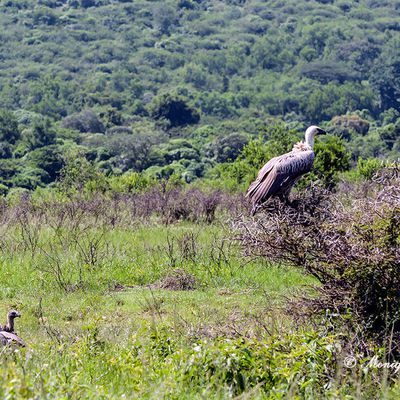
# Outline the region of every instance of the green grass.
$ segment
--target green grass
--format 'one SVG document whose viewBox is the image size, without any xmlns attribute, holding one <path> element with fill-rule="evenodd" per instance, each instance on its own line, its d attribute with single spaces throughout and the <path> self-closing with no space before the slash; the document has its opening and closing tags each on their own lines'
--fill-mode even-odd
<svg viewBox="0 0 400 400">
<path fill-rule="evenodd" d="M 338 340 L 294 320 L 285 310 L 286 301 L 305 291 L 305 285 L 315 282 L 298 271 L 281 266 L 271 265 L 260 259 L 250 260 L 243 257 L 230 229 L 218 223 L 211 225 L 180 223 L 166 227 L 155 223 L 113 228 L 83 222 L 76 237 L 67 223 L 62 235 L 51 226 L 51 221 L 31 222 L 32 236 L 38 239 L 33 247 L 18 225 L 3 226 L 2 250 L 0 254 L 1 316 L 10 308 L 17 308 L 23 315 L 17 322 L 17 330 L 28 346 L 14 351 L 3 349 L 0 373 L 0 397 L 13 399 L 24 398 L 155 398 L 234 398 L 284 398 L 288 395 L 310 398 L 323 398 L 327 387 L 332 397 L 354 392 L 361 379 L 345 371 L 345 384 L 339 385 L 339 380 L 331 381 L 337 365 Z M 177 269 L 183 270 L 195 277 L 197 290 L 163 290 L 156 285 Z M 62 272 L 61 282 L 56 276 L 56 264 Z M 367 389 L 371 387 L 371 378 L 365 377 Z M 80 247 L 73 241 L 79 236 Z"/>
</svg>

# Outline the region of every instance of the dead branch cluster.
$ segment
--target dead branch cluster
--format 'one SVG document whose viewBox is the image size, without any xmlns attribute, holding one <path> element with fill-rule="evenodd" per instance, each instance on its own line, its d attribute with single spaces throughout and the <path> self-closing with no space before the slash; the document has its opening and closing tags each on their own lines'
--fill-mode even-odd
<svg viewBox="0 0 400 400">
<path fill-rule="evenodd" d="M 381 170 L 370 183 L 347 185 L 346 190 L 334 193 L 330 193 L 316 186 L 310 188 L 296 198 L 290 206 L 277 201 L 268 205 L 255 219 L 241 218 L 236 224 L 239 238 L 247 255 L 263 257 L 271 261 L 302 268 L 321 283 L 318 288 L 320 294 L 317 298 L 307 299 L 307 307 L 310 314 L 328 311 L 336 315 L 351 314 L 350 322 L 362 326 L 365 331 L 379 337 L 385 336 L 389 332 L 400 335 L 400 168 L 394 167 Z"/>
</svg>

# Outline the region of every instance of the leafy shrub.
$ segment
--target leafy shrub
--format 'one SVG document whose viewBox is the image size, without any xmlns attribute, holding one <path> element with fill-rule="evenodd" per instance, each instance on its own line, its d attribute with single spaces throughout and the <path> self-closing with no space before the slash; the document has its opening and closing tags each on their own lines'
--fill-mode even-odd
<svg viewBox="0 0 400 400">
<path fill-rule="evenodd" d="M 33 150 L 45 146 L 51 145 L 55 143 L 56 133 L 53 128 L 49 119 L 47 118 L 35 118 L 32 122 L 32 126 L 23 132 L 24 138 L 27 143 L 30 150 Z"/>
<path fill-rule="evenodd" d="M 357 165 L 356 173 L 358 174 L 365 179 L 369 180 L 373 178 L 373 177 L 384 165 L 383 161 L 378 159 L 367 159 L 359 158 Z"/>
<path fill-rule="evenodd" d="M 103 191 L 108 187 L 105 176 L 100 172 L 92 162 L 88 161 L 86 157 L 80 152 L 72 152 L 65 158 L 63 167 L 60 172 L 60 178 L 57 186 L 62 193 L 72 196 L 77 193 L 86 191 L 90 192 Z"/>
<path fill-rule="evenodd" d="M 301 70 L 301 74 L 309 78 L 317 80 L 322 83 L 327 83 L 331 81 L 337 81 L 341 83 L 350 80 L 359 80 L 359 78 L 353 71 L 349 69 L 344 65 L 340 63 L 324 62 L 313 62 L 302 66 Z"/>
<path fill-rule="evenodd" d="M 379 130 L 379 135 L 380 137 L 388 148 L 391 149 L 395 146 L 396 142 L 400 141 L 400 117 L 394 124 L 392 123 L 387 125 L 383 127 Z"/>
<path fill-rule="evenodd" d="M 5 196 L 8 192 L 9 188 L 5 185 L 0 183 L 0 196 Z"/>
<path fill-rule="evenodd" d="M 1 159 L 10 158 L 12 157 L 12 149 L 11 145 L 7 142 L 0 142 L 0 157 Z"/>
<path fill-rule="evenodd" d="M 141 192 L 151 186 L 152 181 L 144 176 L 144 175 L 137 172 L 128 172 L 122 175 L 111 177 L 108 180 L 109 185 L 112 192 L 119 193 L 136 193 Z"/>
<path fill-rule="evenodd" d="M 312 172 L 308 176 L 307 181 L 309 182 L 313 180 L 319 179 L 324 186 L 329 189 L 333 189 L 337 183 L 339 174 L 341 172 L 349 170 L 350 166 L 350 155 L 345 146 L 343 140 L 335 136 L 328 136 L 317 141 L 314 146 L 315 158 Z"/>
</svg>

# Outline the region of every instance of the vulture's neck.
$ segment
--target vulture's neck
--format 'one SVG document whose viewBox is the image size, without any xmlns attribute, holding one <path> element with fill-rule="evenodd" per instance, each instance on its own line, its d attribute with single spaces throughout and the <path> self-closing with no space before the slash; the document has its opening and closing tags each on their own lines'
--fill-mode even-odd
<svg viewBox="0 0 400 400">
<path fill-rule="evenodd" d="M 8 317 L 8 321 L 5 327 L 5 330 L 9 332 L 13 332 L 14 330 L 14 318 L 10 317 Z"/>
<path fill-rule="evenodd" d="M 314 146 L 314 139 L 315 133 L 313 132 L 306 132 L 305 139 L 305 144 L 307 144 L 310 148 L 312 150 Z"/>
<path fill-rule="evenodd" d="M 292 151 L 296 152 L 301 151 L 308 151 L 313 150 L 314 144 L 314 134 L 306 132 L 305 139 L 304 143 L 303 141 L 296 143 L 293 147 Z"/>
</svg>

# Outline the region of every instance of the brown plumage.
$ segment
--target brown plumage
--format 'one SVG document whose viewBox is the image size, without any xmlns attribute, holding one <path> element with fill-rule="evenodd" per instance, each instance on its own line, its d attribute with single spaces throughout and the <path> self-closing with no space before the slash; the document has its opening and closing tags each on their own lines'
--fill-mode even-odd
<svg viewBox="0 0 400 400">
<path fill-rule="evenodd" d="M 310 126 L 307 130 L 305 136 L 305 142 L 296 143 L 291 152 L 282 155 L 269 160 L 260 170 L 256 179 L 250 186 L 246 195 L 250 200 L 252 204 L 252 215 L 254 215 L 260 205 L 273 196 L 278 196 L 283 200 L 287 200 L 293 186 L 301 176 L 311 170 L 314 160 L 314 151 L 313 153 L 314 138 L 317 133 L 325 133 L 325 131 L 316 126 Z"/>
</svg>

